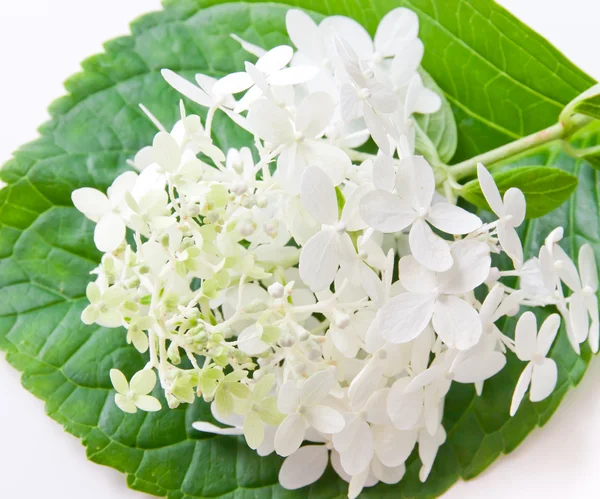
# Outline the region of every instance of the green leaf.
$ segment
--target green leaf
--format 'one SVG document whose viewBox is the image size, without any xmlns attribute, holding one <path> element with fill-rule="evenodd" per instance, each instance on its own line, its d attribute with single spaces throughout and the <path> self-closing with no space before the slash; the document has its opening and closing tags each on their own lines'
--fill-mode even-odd
<svg viewBox="0 0 600 499">
<path fill-rule="evenodd" d="M 491 173 L 502 195 L 511 187 L 519 188 L 524 194 L 527 202 L 527 218 L 537 218 L 545 215 L 555 210 L 569 198 L 576 188 L 578 181 L 577 177 L 558 168 L 545 166 L 522 166 Z M 479 208 L 491 211 L 489 206 L 482 193 L 479 181 L 475 179 L 467 183 L 460 192 L 461 196 Z"/>
<path fill-rule="evenodd" d="M 420 73 L 422 77 L 424 85 L 428 88 L 433 90 L 442 97 L 442 104 L 439 111 L 430 115 L 416 115 L 417 129 L 417 142 L 416 149 L 429 159 L 432 154 L 428 150 L 431 144 L 436 151 L 439 159 L 442 163 L 448 163 L 455 154 L 457 146 L 457 127 L 452 109 L 442 90 L 425 70 L 421 69 Z M 425 133 L 429 141 L 424 144 L 420 145 L 420 139 L 422 142 L 421 131 Z"/>
<path fill-rule="evenodd" d="M 563 119 L 575 113 L 579 113 L 596 119 L 600 119 L 600 84 L 596 84 L 581 94 L 568 104 L 563 112 Z"/>
<path fill-rule="evenodd" d="M 247 56 L 229 36 L 230 31 L 269 48 L 285 41 L 284 22 L 285 6 L 269 3 L 221 3 L 217 0 L 168 0 L 165 11 L 144 16 L 132 25 L 132 35 L 107 42 L 105 53 L 85 60 L 82 72 L 66 81 L 68 94 L 51 105 L 52 120 L 40 128 L 41 138 L 19 149 L 0 174 L 8 186 L 0 191 L 0 343 L 12 365 L 23 372 L 23 386 L 45 401 L 48 414 L 85 443 L 89 459 L 125 472 L 131 488 L 175 499 L 188 499 L 220 496 L 225 499 L 276 498 L 328 499 L 345 495 L 347 487 L 331 470 L 309 490 L 285 491 L 277 485 L 279 457 L 258 458 L 241 439 L 203 434 L 191 429 L 192 421 L 210 418 L 208 407 L 200 402 L 150 414 L 125 415 L 116 408 L 108 373 L 113 366 L 129 376 L 145 366 L 145 357 L 126 344 L 124 331 L 84 326 L 78 318 L 86 305 L 85 291 L 89 273 L 101 258 L 92 242 L 92 224 L 75 211 L 70 202 L 71 190 L 85 185 L 105 190 L 139 148 L 150 143 L 155 131 L 136 105 L 142 102 L 167 126 L 176 120 L 179 96 L 164 83 L 158 71 L 165 66 L 192 78 L 197 71 L 217 76 L 242 68 Z M 300 5 L 319 14 L 343 14 L 355 18 L 372 32 L 384 13 L 402 4 L 418 12 L 426 51 L 424 65 L 450 102 L 458 123 L 456 162 L 553 124 L 563 107 L 593 82 L 542 39 L 490 0 L 349 0 L 342 2 L 291 0 L 287 4 Z M 533 428 L 546 422 L 568 389 L 579 382 L 591 357 L 587 349 L 580 358 L 573 353 L 563 331 L 551 353 L 560 368 L 557 392 L 540 404 L 524 402 L 515 418 L 509 418 L 510 395 L 523 364 L 512 358 L 506 371 L 486 384 L 480 399 L 471 386 L 455 386 L 447 399 L 444 422 L 449 434 L 427 484 L 418 480 L 419 459 L 409 461 L 405 479 L 397 486 L 381 485 L 364 491 L 363 498 L 432 498 L 440 495 L 459 478 L 473 478 L 500 455 L 514 449 Z M 580 177 L 576 197 L 556 212 L 525 224 L 525 252 L 532 257 L 550 227 L 562 224 L 567 230 L 566 247 L 572 255 L 582 243 L 589 242 L 600 255 L 598 206 L 595 195 L 600 179 L 596 171 L 549 148 L 527 164 L 553 164 Z M 223 149 L 247 144 L 250 137 L 231 128 L 227 120 L 217 116 L 214 127 L 217 144 Z M 189 111 L 203 113 L 187 101 Z M 154 393 L 166 405 L 157 388 Z"/>
<path fill-rule="evenodd" d="M 596 95 L 578 103 L 575 107 L 575 111 L 582 114 L 592 117 L 596 119 L 600 119 L 600 95 Z"/>
</svg>

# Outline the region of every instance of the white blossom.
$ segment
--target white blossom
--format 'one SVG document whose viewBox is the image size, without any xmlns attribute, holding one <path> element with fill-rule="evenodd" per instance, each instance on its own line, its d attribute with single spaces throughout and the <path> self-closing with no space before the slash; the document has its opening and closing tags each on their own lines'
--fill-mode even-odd
<svg viewBox="0 0 600 499">
<path fill-rule="evenodd" d="M 84 324 L 124 329 L 125 340 L 147 358 L 147 365 L 128 381 L 119 370 L 110 370 L 116 405 L 126 412 L 161 410 L 161 402 L 150 394 L 158 382 L 170 409 L 202 398 L 214 417 L 192 423 L 194 430 L 225 436 L 243 435 L 247 445 L 261 457 L 275 453 L 285 458 L 278 477 L 283 488 L 298 489 L 320 480 L 329 464 L 348 485 L 348 498 L 379 482 L 397 483 L 404 477 L 407 459 L 418 449 L 421 481 L 427 480 L 445 438 L 444 407 L 453 383 L 469 384 L 478 396 L 513 354 L 527 363 L 518 381 L 510 410 L 513 415 L 527 392 L 533 402 L 549 397 L 557 382 L 557 365 L 548 355 L 561 321 L 575 352 L 586 339 L 597 352 L 599 335 L 597 266 L 592 246 L 581 246 L 577 264 L 561 246 L 563 229 L 552 230 L 536 257 L 525 260 L 517 229 L 526 217 L 525 197 L 518 188 L 508 189 L 502 198 L 491 174 L 480 164 L 477 175 L 484 195 L 498 219 L 484 225 L 476 215 L 456 205 L 455 198 L 460 191 L 444 166 L 415 154 L 415 115 L 436 113 L 443 99 L 424 84 L 419 68 L 425 48 L 418 36 L 418 17 L 410 10 L 398 7 L 384 16 L 373 39 L 356 21 L 337 15 L 317 23 L 303 11 L 289 9 L 285 21 L 292 43 L 267 50 L 232 34 L 232 38 L 257 61 L 219 79 L 199 74 L 191 81 L 166 68 L 161 75 L 176 91 L 208 110 L 203 120 L 180 104 L 178 120 L 169 131 L 146 108 L 142 108 L 159 130 L 151 144 L 143 148 L 127 163 L 134 169 L 117 177 L 106 193 L 87 187 L 72 192 L 73 205 L 95 224 L 94 241 L 103 256 L 85 293 L 90 304 L 80 314 Z M 211 125 L 218 113 L 254 138 L 236 149 L 224 150 Z M 539 331 L 532 311 L 520 315 L 514 340 L 503 331 L 503 317 L 518 317 L 524 308 L 556 307 Z M 510 271 L 493 267 L 491 254 L 508 254 L 515 266 Z M 371 138 L 379 148 L 374 156 L 357 149 Z"/>
<path fill-rule="evenodd" d="M 519 359 L 529 362 L 519 378 L 512 400 L 510 410 L 511 416 L 516 413 L 525 394 L 529 388 L 529 397 L 532 402 L 538 402 L 548 397 L 556 386 L 557 378 L 557 366 L 554 359 L 546 358 L 560 326 L 560 317 L 557 313 L 551 315 L 544 321 L 538 333 L 536 317 L 532 312 L 525 312 L 518 321 L 515 333 L 516 353 Z"/>
</svg>

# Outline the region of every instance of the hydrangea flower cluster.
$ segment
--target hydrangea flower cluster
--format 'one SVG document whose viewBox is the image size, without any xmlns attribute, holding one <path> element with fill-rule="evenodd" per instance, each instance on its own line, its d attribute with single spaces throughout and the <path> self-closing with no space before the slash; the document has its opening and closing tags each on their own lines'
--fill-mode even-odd
<svg viewBox="0 0 600 499">
<path fill-rule="evenodd" d="M 298 9 L 287 12 L 287 29 L 296 50 L 284 45 L 267 51 L 234 36 L 258 61 L 218 80 L 199 73 L 193 83 L 166 69 L 162 75 L 176 90 L 208 110 L 205 122 L 181 108 L 181 119 L 169 133 L 151 114 L 159 129 L 152 146 L 142 149 L 131 162 L 134 169 L 119 176 L 105 194 L 89 187 L 73 191 L 74 206 L 96 223 L 94 241 L 104 255 L 86 292 L 91 304 L 82 313 L 84 323 L 126 328 L 127 341 L 149 356 L 148 365 L 128 382 L 120 371 L 111 371 L 118 406 L 127 412 L 159 410 L 160 402 L 151 395 L 157 378 L 170 408 L 204 398 L 216 420 L 195 422 L 197 431 L 242 436 L 260 456 L 274 452 L 285 457 L 279 482 L 290 490 L 318 481 L 329 463 L 349 485 L 349 498 L 380 481 L 394 484 L 403 478 L 406 460 L 416 446 L 422 463 L 420 478 L 425 481 L 446 435 L 442 422 L 445 398 L 453 382 L 473 384 L 480 395 L 485 381 L 504 368 L 509 350 L 527 364 L 517 384 L 510 410 L 514 415 L 527 392 L 534 403 L 549 396 L 557 382 L 557 366 L 547 355 L 562 321 L 575 351 L 588 338 L 593 350 L 598 351 L 599 329 L 596 262 L 590 246 L 580 248 L 579 270 L 559 245 L 563 229 L 552 231 L 537 257 L 525 262 L 517 228 L 525 220 L 526 204 L 522 192 L 512 187 L 502 197 L 489 172 L 480 164 L 477 174 L 484 194 L 497 219 L 488 223 L 457 205 L 443 175 L 415 152 L 415 113 L 437 112 L 442 99 L 424 85 L 418 69 L 423 55 L 416 14 L 401 7 L 384 16 L 373 41 L 361 25 L 345 17 L 328 17 L 318 24 Z M 218 110 L 255 137 L 253 147 L 224 151 L 210 138 L 213 119 Z M 531 311 L 518 319 L 514 341 L 495 325 L 501 318 L 518 314 L 521 306 L 557 308 L 539 328 Z M 492 255 L 503 252 L 513 261 L 514 270 L 502 271 L 492 265 Z M 372 138 L 379 152 L 371 157 L 356 150 Z M 520 279 L 518 289 L 503 283 L 507 277 Z"/>
</svg>

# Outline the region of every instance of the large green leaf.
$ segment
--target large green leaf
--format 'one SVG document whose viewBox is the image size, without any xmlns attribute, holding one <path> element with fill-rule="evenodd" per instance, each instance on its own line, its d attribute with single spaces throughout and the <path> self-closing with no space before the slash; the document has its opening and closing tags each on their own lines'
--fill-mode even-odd
<svg viewBox="0 0 600 499">
<path fill-rule="evenodd" d="M 228 35 L 231 31 L 268 48 L 284 41 L 284 6 L 272 4 L 229 3 L 211 7 L 219 1 L 169 0 L 165 12 L 148 15 L 133 24 L 133 36 L 106 43 L 106 53 L 84 61 L 84 72 L 67 80 L 68 95 L 52 104 L 52 120 L 41 128 L 42 138 L 21 148 L 0 173 L 8 186 L 0 191 L 0 347 L 8 352 L 8 360 L 22 372 L 25 387 L 46 401 L 48 414 L 84 441 L 90 460 L 127 472 L 130 487 L 175 499 L 186 499 L 221 496 L 227 498 L 342 498 L 347 487 L 331 472 L 309 490 L 288 492 L 277 486 L 278 457 L 258 458 L 236 439 L 203 435 L 191 429 L 191 422 L 208 414 L 202 403 L 153 414 L 124 415 L 114 405 L 107 371 L 114 366 L 129 374 L 143 366 L 144 358 L 126 344 L 121 331 L 83 326 L 79 321 L 88 274 L 101 257 L 92 244 L 92 225 L 72 208 L 69 192 L 84 185 L 105 189 L 137 149 L 150 142 L 155 130 L 136 107 L 142 101 L 167 125 L 175 122 L 178 97 L 162 80 L 158 71 L 165 66 L 191 77 L 196 72 L 218 75 L 240 68 L 246 55 Z M 372 32 L 383 14 L 401 4 L 412 8 L 421 16 L 421 34 L 426 46 L 425 69 L 433 76 L 453 106 L 458 121 L 457 161 L 552 124 L 565 104 L 593 82 L 560 55 L 550 45 L 489 0 L 348 0 L 340 3 L 300 0 L 293 3 L 323 14 L 341 13 L 356 18 Z M 513 359 L 504 373 L 487 383 L 480 399 L 468 385 L 451 390 L 444 415 L 449 435 L 427 484 L 420 484 L 417 477 L 419 462 L 413 459 L 402 484 L 366 490 L 363 497 L 436 497 L 460 477 L 473 478 L 501 454 L 513 450 L 532 429 L 548 420 L 567 390 L 580 380 L 591 355 L 575 356 L 562 333 L 552 352 L 559 366 L 559 388 L 543 404 L 524 403 L 514 419 L 508 417 L 510 394 L 522 365 Z M 582 242 L 590 242 L 599 254 L 598 173 L 582 162 L 574 162 L 551 147 L 528 164 L 554 164 L 576 174 L 580 180 L 577 196 L 556 213 L 527 223 L 525 245 L 528 256 L 534 253 L 548 229 L 560 223 L 568 227 L 566 244 L 572 253 Z M 225 120 L 215 121 L 216 140 L 223 148 L 242 144 L 248 137 L 233 132 Z"/>
<path fill-rule="evenodd" d="M 499 190 L 502 195 L 510 188 L 519 188 L 524 194 L 527 204 L 527 218 L 537 218 L 555 210 L 572 195 L 578 184 L 577 177 L 559 168 L 544 166 L 531 166 L 527 165 L 495 172 L 492 175 Z M 478 180 L 474 179 L 463 186 L 460 195 L 479 208 L 491 211 L 482 191 Z"/>
</svg>

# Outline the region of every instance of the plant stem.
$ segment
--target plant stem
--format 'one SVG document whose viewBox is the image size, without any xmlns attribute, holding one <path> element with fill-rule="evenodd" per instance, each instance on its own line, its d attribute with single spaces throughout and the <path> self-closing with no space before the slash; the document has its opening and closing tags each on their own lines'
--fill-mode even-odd
<svg viewBox="0 0 600 499">
<path fill-rule="evenodd" d="M 574 115 L 568 123 L 560 122 L 547 128 L 525 137 L 452 166 L 448 168 L 449 173 L 457 180 L 475 174 L 478 163 L 482 163 L 487 167 L 492 164 L 519 154 L 539 146 L 543 144 L 569 137 L 592 121 L 592 119 L 588 117 L 580 115 Z"/>
</svg>

